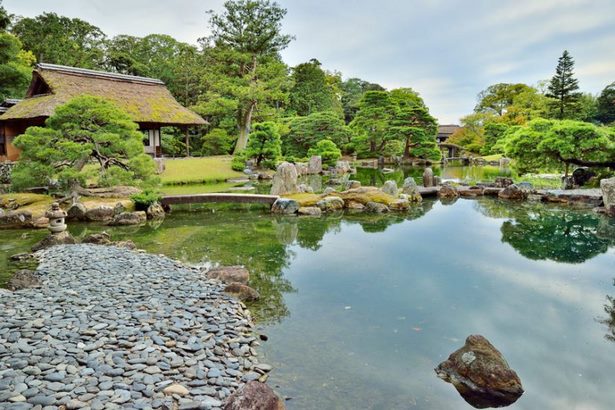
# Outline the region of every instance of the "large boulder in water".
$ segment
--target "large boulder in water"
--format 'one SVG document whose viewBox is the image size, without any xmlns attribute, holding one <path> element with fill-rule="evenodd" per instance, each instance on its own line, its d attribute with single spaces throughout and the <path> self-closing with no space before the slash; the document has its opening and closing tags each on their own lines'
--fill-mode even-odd
<svg viewBox="0 0 615 410">
<path fill-rule="evenodd" d="M 507 406 L 515 402 L 524 392 L 520 379 L 515 371 L 511 369 L 501 353 L 484 337 L 480 335 L 472 335 L 467 338 L 464 346 L 451 354 L 447 360 L 439 364 L 435 371 L 440 378 L 452 384 L 466 401 L 476 408 L 497 407 Z"/>
<path fill-rule="evenodd" d="M 459 197 L 460 195 L 458 189 L 454 186 L 447 184 L 443 185 L 442 185 L 438 192 L 438 196 L 439 198 L 448 199 L 455 199 Z"/>
<path fill-rule="evenodd" d="M 223 410 L 284 410 L 285 406 L 283 401 L 270 387 L 263 383 L 256 381 L 250 381 L 229 396 L 223 406 Z"/>
<path fill-rule="evenodd" d="M 256 301 L 260 299 L 260 295 L 257 291 L 250 287 L 244 284 L 238 282 L 234 282 L 229 284 L 224 288 L 224 292 L 232 295 L 238 299 L 242 301 Z"/>
<path fill-rule="evenodd" d="M 398 189 L 396 181 L 392 180 L 389 180 L 385 181 L 381 189 L 382 191 L 383 192 L 394 197 L 398 197 Z"/>
<path fill-rule="evenodd" d="M 145 211 L 136 211 L 134 212 L 122 212 L 114 216 L 113 220 L 109 224 L 112 226 L 117 226 L 138 225 L 146 222 L 147 216 Z"/>
<path fill-rule="evenodd" d="M 422 202 L 422 197 L 417 186 L 416 182 L 413 177 L 407 177 L 404 181 L 402 188 L 402 193 L 407 195 L 409 202 Z"/>
<path fill-rule="evenodd" d="M 502 199 L 515 200 L 526 200 L 528 196 L 528 190 L 523 189 L 516 184 L 513 184 L 506 187 L 501 191 L 499 192 L 498 197 Z"/>
<path fill-rule="evenodd" d="M 285 214 L 289 215 L 294 214 L 299 210 L 300 204 L 296 200 L 285 198 L 278 198 L 274 203 L 271 208 L 271 212 L 275 214 Z"/>
<path fill-rule="evenodd" d="M 426 167 L 423 173 L 423 186 L 426 187 L 430 187 L 434 186 L 434 176 L 433 171 L 430 167 Z"/>
<path fill-rule="evenodd" d="M 327 196 L 316 203 L 316 206 L 321 209 L 322 212 L 330 212 L 342 210 L 344 207 L 344 201 L 340 197 L 334 196 Z"/>
<path fill-rule="evenodd" d="M 75 244 L 76 242 L 75 238 L 67 231 L 66 231 L 55 234 L 50 234 L 32 247 L 33 252 L 54 246 L 58 245 L 69 244 Z"/>
<path fill-rule="evenodd" d="M 249 271 L 245 268 L 241 266 L 222 266 L 210 269 L 206 274 L 208 278 L 216 279 L 221 281 L 224 283 L 229 284 L 234 282 L 243 284 L 247 284 L 249 280 L 250 276 Z"/>
<path fill-rule="evenodd" d="M 298 192 L 298 186 L 297 181 L 298 175 L 294 164 L 286 162 L 282 162 L 277 168 L 276 172 L 273 178 L 271 193 L 273 195 L 281 195 L 294 193 Z"/>
<path fill-rule="evenodd" d="M 600 185 L 602 193 L 604 205 L 607 213 L 612 216 L 615 216 L 615 177 L 607 179 L 603 179 L 600 181 Z"/>
</svg>

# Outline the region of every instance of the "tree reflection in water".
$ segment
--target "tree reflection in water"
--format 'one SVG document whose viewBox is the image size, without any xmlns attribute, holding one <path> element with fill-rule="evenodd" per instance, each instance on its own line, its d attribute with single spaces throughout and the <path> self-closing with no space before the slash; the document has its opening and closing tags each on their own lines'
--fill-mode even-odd
<svg viewBox="0 0 615 410">
<path fill-rule="evenodd" d="M 557 206 L 549 206 L 539 203 L 529 203 L 515 204 L 498 200 L 484 199 L 476 202 L 479 211 L 488 217 L 506 218 L 501 227 L 502 241 L 509 244 L 523 256 L 533 260 L 549 260 L 566 263 L 581 263 L 607 251 L 609 247 L 615 245 L 615 236 L 612 232 L 615 228 L 613 221 L 587 210 L 578 210 L 567 207 Z"/>
</svg>

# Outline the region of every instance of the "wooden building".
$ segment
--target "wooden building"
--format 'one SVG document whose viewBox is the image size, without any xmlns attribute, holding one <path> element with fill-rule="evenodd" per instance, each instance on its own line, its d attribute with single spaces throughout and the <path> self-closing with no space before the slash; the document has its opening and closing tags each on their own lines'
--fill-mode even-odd
<svg viewBox="0 0 615 410">
<path fill-rule="evenodd" d="M 453 133 L 461 128 L 459 125 L 451 124 L 447 124 L 449 125 L 440 125 L 438 128 L 437 140 L 438 144 L 446 142 L 447 140 Z"/>
<path fill-rule="evenodd" d="M 145 151 L 155 157 L 161 157 L 161 137 L 160 128 L 166 126 L 180 127 L 187 131 L 188 127 L 207 124 L 205 120 L 195 113 L 179 104 L 161 81 L 157 79 L 119 74 L 50 64 L 38 64 L 33 73 L 31 83 L 24 100 L 6 100 L 4 110 L 0 108 L 0 160 L 15 161 L 19 156 L 19 150 L 11 144 L 14 137 L 23 133 L 29 126 L 43 126 L 46 119 L 54 113 L 55 108 L 67 102 L 74 97 L 84 94 L 103 97 L 113 102 L 126 112 L 144 133 L 144 141 Z"/>
</svg>

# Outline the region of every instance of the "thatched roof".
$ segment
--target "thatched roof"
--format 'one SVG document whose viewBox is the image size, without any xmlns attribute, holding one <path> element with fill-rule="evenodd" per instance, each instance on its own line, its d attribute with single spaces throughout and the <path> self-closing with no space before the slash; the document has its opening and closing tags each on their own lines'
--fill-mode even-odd
<svg viewBox="0 0 615 410">
<path fill-rule="evenodd" d="M 156 79 L 118 74 L 49 64 L 38 64 L 33 73 L 32 80 L 25 99 L 13 106 L 0 116 L 0 120 L 10 120 L 48 117 L 52 115 L 56 107 L 65 103 L 75 96 L 84 94 L 103 97 L 112 101 L 129 114 L 134 121 L 141 124 L 146 123 L 160 125 L 199 125 L 206 124 L 205 120 L 195 113 L 180 105 L 167 89 L 162 81 Z"/>
<path fill-rule="evenodd" d="M 462 128 L 458 125 L 452 124 L 449 124 L 445 125 L 440 125 L 438 128 L 438 134 L 451 134 L 458 130 L 460 128 Z"/>
</svg>

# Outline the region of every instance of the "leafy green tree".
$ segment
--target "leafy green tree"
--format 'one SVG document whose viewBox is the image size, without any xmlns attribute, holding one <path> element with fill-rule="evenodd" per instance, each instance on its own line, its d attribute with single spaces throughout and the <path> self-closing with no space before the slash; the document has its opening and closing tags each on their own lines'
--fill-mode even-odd
<svg viewBox="0 0 615 410">
<path fill-rule="evenodd" d="M 51 180 L 57 180 L 63 188 L 72 189 L 85 183 L 87 179 L 97 177 L 98 184 L 107 186 L 117 184 L 128 185 L 154 183 L 154 163 L 151 157 L 144 153 L 142 142 L 143 135 L 138 130 L 138 126 L 130 120 L 129 116 L 108 100 L 97 97 L 82 95 L 74 98 L 65 104 L 56 108 L 55 113 L 46 120 L 46 127 L 29 127 L 26 132 L 15 139 L 14 144 L 22 150 L 20 161 L 13 174 L 14 185 L 19 188 L 30 186 L 48 185 Z M 91 167 L 84 166 L 91 163 Z"/>
<path fill-rule="evenodd" d="M 21 43 L 16 37 L 8 33 L 0 33 L 0 100 L 11 97 L 16 98 L 21 98 L 24 96 L 31 78 L 31 67 L 33 63 L 33 57 L 31 53 L 21 50 Z"/>
<path fill-rule="evenodd" d="M 287 47 L 293 36 L 282 34 L 281 25 L 287 10 L 268 0 L 231 0 L 224 3 L 224 11 L 217 14 L 211 10 L 209 24 L 212 36 L 201 40 L 203 44 L 210 50 L 214 49 L 222 52 L 210 52 L 211 62 L 220 70 L 220 65 L 226 66 L 226 78 L 215 84 L 214 90 L 222 97 L 230 95 L 238 102 L 236 116 L 239 136 L 235 149 L 236 153 L 246 148 L 250 128 L 255 110 L 258 104 L 279 97 L 280 83 L 286 80 L 285 65 L 279 60 L 279 52 Z"/>
<path fill-rule="evenodd" d="M 341 101 L 344 113 L 344 117 L 346 124 L 349 124 L 354 118 L 359 108 L 359 103 L 364 94 L 368 91 L 385 91 L 385 88 L 378 84 L 372 83 L 356 78 L 351 78 L 341 83 Z"/>
<path fill-rule="evenodd" d="M 382 155 L 399 155 L 403 150 L 403 146 L 401 142 L 402 137 L 397 134 L 389 132 L 390 123 L 397 111 L 397 106 L 387 91 L 368 91 L 364 95 L 358 105 L 359 109 L 354 119 L 350 124 L 351 128 L 355 130 L 356 134 L 353 138 L 353 144 L 357 153 L 361 157 L 372 157 Z"/>
<path fill-rule="evenodd" d="M 282 157 L 281 146 L 281 138 L 276 124 L 272 122 L 266 122 L 254 124 L 246 150 L 246 157 L 256 159 L 256 165 L 259 166 L 263 165 L 270 168 L 274 168 Z"/>
<path fill-rule="evenodd" d="M 391 100 L 398 106 L 396 112 L 391 120 L 389 132 L 393 134 L 395 139 L 403 142 L 403 149 L 404 157 L 408 158 L 410 157 L 434 160 L 438 160 L 442 157 L 436 141 L 437 125 L 435 118 L 431 116 L 422 98 L 413 90 L 409 88 L 401 88 L 390 91 Z"/>
<path fill-rule="evenodd" d="M 604 124 L 610 124 L 615 122 L 615 81 L 604 88 L 601 93 L 597 101 L 597 113 L 596 118 Z"/>
<path fill-rule="evenodd" d="M 315 59 L 311 59 L 309 62 L 300 64 L 293 68 L 291 74 L 293 85 L 289 93 L 289 111 L 300 116 L 306 116 L 316 112 L 329 111 L 335 111 L 341 114 L 342 108 L 335 87 L 335 82 L 330 81 L 327 74 L 321 67 L 321 63 Z"/>
<path fill-rule="evenodd" d="M 513 105 L 515 98 L 519 95 L 530 90 L 533 87 L 520 83 L 515 84 L 503 83 L 499 83 L 490 86 L 478 94 L 478 103 L 475 108 L 475 112 L 493 112 L 500 116 L 504 115 L 505 112 L 509 106 Z"/>
<path fill-rule="evenodd" d="M 579 90 L 578 81 L 574 76 L 574 61 L 571 55 L 565 50 L 559 59 L 556 69 L 556 73 L 552 78 L 548 86 L 548 91 L 547 96 L 556 100 L 553 104 L 555 118 L 560 119 L 573 118 L 578 108 L 577 104 L 579 97 L 578 88 Z"/>
<path fill-rule="evenodd" d="M 206 156 L 211 155 L 225 155 L 230 153 L 233 142 L 233 137 L 229 135 L 227 131 L 223 129 L 217 128 L 212 130 L 208 133 L 203 135 L 201 138 L 202 143 L 201 154 Z"/>
<path fill-rule="evenodd" d="M 517 128 L 514 132 L 508 133 L 504 144 L 506 155 L 516 160 L 515 165 L 522 173 L 537 171 L 544 169 L 556 169 L 564 165 L 567 176 L 569 165 L 575 165 L 593 167 L 609 167 L 615 169 L 615 131 L 606 127 L 599 127 L 593 124 L 578 121 L 566 120 L 561 121 L 537 119 L 529 122 L 526 126 Z"/>
<path fill-rule="evenodd" d="M 333 167 L 342 156 L 341 151 L 333 141 L 326 139 L 319 141 L 316 145 L 309 149 L 308 154 L 310 156 L 321 156 L 322 160 L 322 163 Z"/>
<path fill-rule="evenodd" d="M 2 5 L 2 0 L 0 0 L 0 32 L 2 32 L 6 31 L 11 23 L 12 16 L 10 15 Z"/>
<path fill-rule="evenodd" d="M 504 123 L 496 122 L 487 122 L 484 127 L 484 144 L 481 150 L 481 154 L 488 155 L 493 153 L 494 146 L 504 137 L 510 126 Z"/>
<path fill-rule="evenodd" d="M 51 13 L 45 13 L 33 18 L 21 18 L 12 26 L 12 33 L 18 37 L 23 44 L 24 49 L 31 51 L 35 56 L 38 62 L 42 62 L 95 69 L 104 67 L 104 44 L 106 36 L 99 28 L 78 18 L 71 18 Z"/>
<path fill-rule="evenodd" d="M 161 79 L 178 101 L 187 106 L 197 103 L 203 69 L 203 57 L 196 47 L 179 41 L 168 35 L 160 34 L 151 34 L 142 38 L 126 35 L 119 35 L 107 42 L 105 63 L 108 69 L 126 74 L 151 77 Z"/>
<path fill-rule="evenodd" d="M 291 155 L 297 157 L 305 157 L 310 147 L 315 146 L 320 140 L 329 139 L 335 143 L 339 147 L 344 147 L 349 145 L 352 139 L 352 131 L 336 113 L 328 111 L 329 112 L 317 112 L 304 117 L 297 117 L 293 118 L 288 121 L 289 132 L 283 136 L 283 150 L 285 155 Z"/>
<path fill-rule="evenodd" d="M 512 104 L 505 108 L 505 112 L 501 118 L 503 123 L 510 125 L 522 125 L 533 119 L 540 118 L 548 118 L 550 98 L 546 96 L 534 87 L 530 87 L 513 96 Z"/>
<path fill-rule="evenodd" d="M 485 124 L 492 122 L 497 122 L 499 117 L 494 112 L 475 112 L 477 113 L 470 114 L 462 118 L 461 121 L 462 128 L 456 131 L 446 142 L 459 145 L 471 152 L 478 153 L 482 150 L 485 143 Z"/>
</svg>

